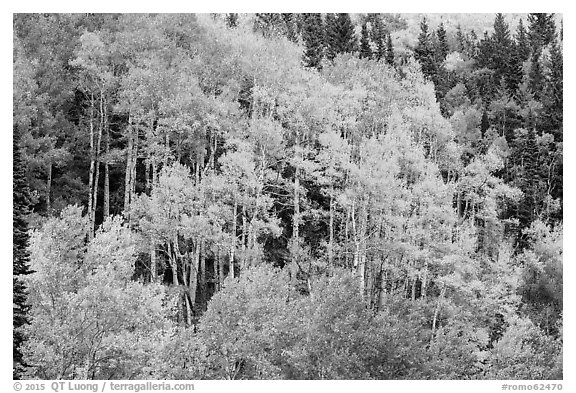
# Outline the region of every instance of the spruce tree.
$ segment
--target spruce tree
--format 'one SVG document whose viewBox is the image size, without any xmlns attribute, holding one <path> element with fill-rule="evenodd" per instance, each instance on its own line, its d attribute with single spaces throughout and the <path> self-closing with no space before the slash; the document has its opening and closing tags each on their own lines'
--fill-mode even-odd
<svg viewBox="0 0 576 393">
<path fill-rule="evenodd" d="M 432 39 L 428 29 L 428 25 L 426 17 L 424 17 L 421 22 L 420 27 L 421 30 L 418 38 L 418 42 L 415 51 L 415 57 L 421 65 L 423 74 L 428 78 L 433 81 L 436 79 L 436 64 L 434 60 L 434 53 L 432 45 Z"/>
<path fill-rule="evenodd" d="M 298 42 L 298 31 L 296 19 L 294 13 L 282 13 L 281 16 L 284 22 L 285 28 L 285 34 L 288 39 L 293 42 Z"/>
<path fill-rule="evenodd" d="M 459 23 L 457 26 L 456 36 L 457 48 L 456 48 L 458 52 L 463 53 L 465 52 L 466 44 L 466 40 L 461 28 L 461 26 Z"/>
<path fill-rule="evenodd" d="M 340 13 L 335 15 L 331 14 L 327 14 L 326 25 L 326 36 L 327 58 L 333 60 L 336 55 L 343 53 L 351 53 L 356 51 L 357 44 L 354 30 L 354 26 L 348 13 Z"/>
<path fill-rule="evenodd" d="M 237 27 L 238 15 L 237 13 L 229 13 L 227 14 L 226 15 L 226 23 L 227 27 L 232 28 L 233 28 Z"/>
<path fill-rule="evenodd" d="M 521 18 L 518 24 L 515 38 L 517 46 L 517 52 L 519 59 L 523 62 L 527 61 L 530 57 L 530 45 L 527 33 L 524 27 L 522 19 Z"/>
<path fill-rule="evenodd" d="M 386 38 L 386 30 L 379 14 L 376 14 L 371 20 L 372 28 L 371 32 L 372 40 L 375 44 L 376 48 L 374 55 L 377 60 L 379 60 L 385 57 L 387 49 L 385 40 Z"/>
<path fill-rule="evenodd" d="M 330 60 L 334 59 L 338 53 L 337 27 L 336 14 L 332 13 L 327 13 L 325 21 L 324 42 L 326 58 Z"/>
<path fill-rule="evenodd" d="M 370 45 L 368 29 L 367 24 L 365 21 L 362 25 L 361 35 L 360 46 L 360 50 L 359 57 L 362 58 L 371 59 L 372 57 L 372 51 Z"/>
<path fill-rule="evenodd" d="M 477 61 L 478 68 L 492 68 L 493 50 L 493 45 L 492 41 L 487 32 L 485 32 L 482 40 L 480 40 L 478 51 L 476 58 L 476 63 Z"/>
<path fill-rule="evenodd" d="M 491 66 L 495 71 L 495 81 L 498 85 L 502 77 L 506 77 L 509 71 L 509 64 L 511 59 L 512 43 L 510 36 L 508 25 L 506 22 L 502 13 L 498 13 L 495 18 L 494 25 L 494 31 L 491 38 L 492 48 L 492 56 Z"/>
<path fill-rule="evenodd" d="M 394 53 L 392 41 L 391 36 L 389 33 L 387 37 L 386 56 L 386 61 L 390 66 L 394 66 Z"/>
<path fill-rule="evenodd" d="M 324 49 L 324 31 L 321 13 L 308 13 L 303 15 L 303 23 L 302 36 L 305 47 L 303 58 L 304 64 L 307 67 L 313 67 L 321 70 L 321 65 Z"/>
<path fill-rule="evenodd" d="M 27 293 L 25 285 L 22 279 L 22 276 L 32 273 L 29 266 L 30 257 L 28 249 L 29 238 L 26 217 L 30 204 L 30 199 L 29 190 L 25 176 L 24 166 L 19 148 L 19 137 L 17 128 L 14 126 L 13 133 L 13 365 L 13 379 L 20 379 L 24 366 L 20 349 L 24 339 L 21 330 L 23 326 L 29 323 L 27 299 Z"/>
<path fill-rule="evenodd" d="M 449 44 L 448 46 L 446 31 L 442 22 L 440 24 L 436 32 L 437 39 L 436 54 L 437 61 L 440 62 L 444 61 L 449 52 Z"/>
<path fill-rule="evenodd" d="M 510 55 L 507 68 L 507 72 L 505 75 L 505 79 L 509 92 L 513 95 L 515 94 L 518 87 L 522 82 L 523 76 L 523 62 L 522 57 L 521 50 L 517 44 L 512 43 Z"/>
<path fill-rule="evenodd" d="M 562 49 L 557 39 L 553 39 L 550 51 L 546 84 L 544 91 L 544 96 L 542 99 L 544 107 L 544 113 L 545 119 L 544 130 L 550 132 L 554 135 L 556 141 L 559 142 L 563 140 L 562 129 L 563 131 L 563 58 Z"/>
<path fill-rule="evenodd" d="M 536 100 L 540 101 L 541 97 L 541 93 L 545 78 L 543 72 L 541 62 L 541 49 L 535 51 L 532 56 L 531 61 L 531 66 L 529 74 L 529 87 L 531 92 Z"/>
<path fill-rule="evenodd" d="M 550 43 L 554 40 L 555 32 L 554 14 L 540 13 L 530 13 L 528 16 L 529 27 L 528 34 L 532 49 L 532 51 L 537 51 Z"/>
</svg>

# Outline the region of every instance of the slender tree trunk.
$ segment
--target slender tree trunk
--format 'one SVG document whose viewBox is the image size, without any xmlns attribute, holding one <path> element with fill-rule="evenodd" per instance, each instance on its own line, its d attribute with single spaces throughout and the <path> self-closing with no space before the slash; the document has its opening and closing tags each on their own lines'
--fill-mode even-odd
<svg viewBox="0 0 576 393">
<path fill-rule="evenodd" d="M 432 329 L 432 340 L 436 331 L 437 320 L 439 312 L 441 307 L 441 303 L 445 294 L 445 292 L 446 288 L 444 283 L 442 283 L 442 287 L 441 290 L 440 295 L 438 298 L 433 318 Z"/>
<path fill-rule="evenodd" d="M 329 236 L 328 255 L 329 265 L 331 269 L 333 267 L 334 251 L 334 204 L 333 195 L 334 191 L 332 187 L 330 198 L 329 226 Z"/>
<path fill-rule="evenodd" d="M 299 250 L 299 242 L 300 240 L 299 235 L 300 215 L 299 192 L 300 183 L 299 174 L 299 168 L 297 167 L 295 172 L 294 183 L 293 203 L 294 205 L 293 221 L 292 240 L 292 248 L 293 246 L 292 255 L 292 262 L 295 263 L 297 262 L 297 254 Z"/>
<path fill-rule="evenodd" d="M 425 299 L 427 295 L 427 291 L 428 269 L 428 261 L 425 261 L 425 265 L 423 274 L 422 278 L 421 291 L 421 296 Z"/>
<path fill-rule="evenodd" d="M 387 270 L 381 270 L 381 283 L 379 300 L 379 304 L 378 308 L 380 309 L 384 306 L 386 302 L 387 292 L 387 287 L 388 277 Z"/>
<path fill-rule="evenodd" d="M 198 271 L 200 260 L 200 243 L 198 240 L 195 245 L 195 249 L 193 254 L 192 265 L 189 271 L 189 278 L 188 283 L 189 289 L 189 293 L 192 307 L 194 307 L 196 300 L 196 295 L 198 280 Z"/>
<path fill-rule="evenodd" d="M 132 165 L 133 145 L 133 133 L 132 118 L 129 114 L 129 124 L 127 130 L 127 137 L 128 141 L 127 154 L 126 166 L 125 175 L 125 183 L 124 206 L 125 215 L 129 216 L 130 199 L 130 195 L 132 187 L 131 184 Z"/>
<path fill-rule="evenodd" d="M 224 282 L 224 259 L 221 253 L 220 248 L 218 251 L 218 263 L 219 267 L 218 284 L 218 290 L 222 290 Z"/>
<path fill-rule="evenodd" d="M 242 236 L 241 240 L 242 244 L 242 251 L 241 266 L 241 270 L 244 270 L 246 266 L 246 254 L 247 232 L 247 226 L 246 207 L 242 205 Z"/>
<path fill-rule="evenodd" d="M 46 211 L 48 215 L 50 215 L 51 207 L 51 194 L 52 174 L 52 164 L 51 160 L 48 164 L 48 177 L 47 182 L 46 203 Z"/>
<path fill-rule="evenodd" d="M 220 260 L 220 249 L 218 245 L 215 256 L 215 258 L 213 264 L 213 272 L 214 292 L 218 292 L 220 288 L 219 283 L 220 285 L 220 276 L 219 272 Z"/>
<path fill-rule="evenodd" d="M 137 162 L 139 145 L 139 135 L 137 127 L 133 132 L 134 141 L 133 148 L 134 150 L 132 155 L 131 174 L 131 182 L 130 199 L 130 203 L 132 203 L 133 197 L 135 195 L 136 177 Z"/>
<path fill-rule="evenodd" d="M 94 176 L 95 163 L 94 144 L 94 96 L 92 92 L 91 96 L 90 119 L 89 123 L 90 135 L 90 159 L 89 182 L 88 211 L 89 224 L 93 223 L 92 222 L 92 216 L 93 208 L 92 210 L 93 198 Z M 89 241 L 93 238 L 94 235 L 92 226 L 88 233 Z"/>
<path fill-rule="evenodd" d="M 237 216 L 238 204 L 235 198 L 234 202 L 232 222 L 232 243 L 230 247 L 229 254 L 229 268 L 228 277 L 234 277 L 234 262 L 236 246 L 237 226 Z M 223 272 L 221 270 L 221 275 Z"/>
<path fill-rule="evenodd" d="M 156 282 L 158 278 L 157 268 L 156 247 L 156 241 L 154 236 L 153 235 L 151 240 L 150 247 L 150 262 L 151 276 L 151 280 L 152 282 Z"/>
<path fill-rule="evenodd" d="M 105 149 L 106 159 L 104 163 L 104 170 L 105 174 L 104 179 L 104 208 L 103 206 L 104 221 L 110 214 L 110 193 L 109 164 L 110 138 L 110 134 L 106 104 L 104 106 L 104 112 L 106 136 L 106 140 Z"/>
<path fill-rule="evenodd" d="M 172 279 L 174 287 L 179 285 L 178 276 L 178 261 L 176 256 L 174 252 L 174 245 L 170 242 L 168 242 L 169 254 L 169 261 L 172 272 Z"/>
<path fill-rule="evenodd" d="M 207 284 L 206 279 L 206 266 L 205 249 L 205 245 L 202 243 L 199 249 L 200 259 L 199 263 L 200 269 L 200 292 L 201 298 L 200 300 L 203 307 L 206 301 L 206 295 L 207 293 L 206 288 Z"/>
<path fill-rule="evenodd" d="M 100 96 L 100 123 L 98 129 L 98 135 L 96 149 L 96 170 L 94 180 L 93 199 L 93 203 L 92 207 L 93 211 L 91 215 L 91 230 L 94 231 L 95 225 L 95 218 L 97 207 L 98 199 L 99 177 L 100 173 L 101 153 L 101 145 L 103 130 L 103 125 L 104 121 L 103 116 L 103 94 L 101 91 Z"/>
</svg>

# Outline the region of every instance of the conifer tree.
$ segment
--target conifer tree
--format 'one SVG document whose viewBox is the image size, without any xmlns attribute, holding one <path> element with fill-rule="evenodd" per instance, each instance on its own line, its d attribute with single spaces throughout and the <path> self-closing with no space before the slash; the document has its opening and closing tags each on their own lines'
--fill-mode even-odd
<svg viewBox="0 0 576 393">
<path fill-rule="evenodd" d="M 531 61 L 531 66 L 529 76 L 529 87 L 535 99 L 539 101 L 541 98 L 541 91 L 545 80 L 542 68 L 541 61 L 541 49 L 535 51 L 532 56 Z"/>
<path fill-rule="evenodd" d="M 387 37 L 386 56 L 386 61 L 389 65 L 394 66 L 394 53 L 392 41 L 391 36 L 389 33 Z"/>
<path fill-rule="evenodd" d="M 505 75 L 506 83 L 511 94 L 515 94 L 515 93 L 522 81 L 523 77 L 523 65 L 522 56 L 520 52 L 518 45 L 513 43 L 511 49 L 511 54 L 509 59 L 508 68 L 507 74 Z"/>
<path fill-rule="evenodd" d="M 486 31 L 482 40 L 480 40 L 476 61 L 479 68 L 492 68 L 493 48 L 493 42 Z"/>
<path fill-rule="evenodd" d="M 288 39 L 293 42 L 298 42 L 298 29 L 295 14 L 291 13 L 282 13 L 281 16 L 284 22 L 285 26 L 285 34 Z"/>
<path fill-rule="evenodd" d="M 366 21 L 362 25 L 361 35 L 360 46 L 360 52 L 359 57 L 362 58 L 371 59 L 372 57 L 372 51 L 370 46 L 368 30 Z"/>
<path fill-rule="evenodd" d="M 24 367 L 22 357 L 21 348 L 24 338 L 20 329 L 29 323 L 28 313 L 29 307 L 27 303 L 27 292 L 25 284 L 22 280 L 22 276 L 32 273 L 29 266 L 30 257 L 28 246 L 29 242 L 28 225 L 25 218 L 28 212 L 30 201 L 29 189 L 26 181 L 24 169 L 20 151 L 18 129 L 14 126 L 13 133 L 13 366 L 13 379 L 20 379 Z"/>
<path fill-rule="evenodd" d="M 552 42 L 550 50 L 546 83 L 543 100 L 545 121 L 544 130 L 553 133 L 556 142 L 563 141 L 562 131 L 563 127 L 563 56 L 561 47 L 556 37 Z"/>
<path fill-rule="evenodd" d="M 495 71 L 495 83 L 499 85 L 501 78 L 506 77 L 509 71 L 509 66 L 511 58 L 512 42 L 511 40 L 508 26 L 502 13 L 498 13 L 495 18 L 494 25 L 494 31 L 491 38 L 492 46 L 492 67 Z"/>
<path fill-rule="evenodd" d="M 320 13 L 309 13 L 307 14 L 303 14 L 303 25 L 302 36 L 305 47 L 305 51 L 303 57 L 304 65 L 307 67 L 313 67 L 321 70 L 321 63 L 324 51 L 324 31 L 322 17 Z"/>
<path fill-rule="evenodd" d="M 327 58 L 333 60 L 337 54 L 346 53 L 351 53 L 355 51 L 357 46 L 354 26 L 348 13 L 340 13 L 338 14 L 328 14 L 326 18 L 326 36 Z"/>
<path fill-rule="evenodd" d="M 434 80 L 436 76 L 436 65 L 434 59 L 434 54 L 431 35 L 429 31 L 428 23 L 425 16 L 420 23 L 420 32 L 417 45 L 415 49 L 415 57 L 421 65 L 423 74 L 431 80 Z"/>
<path fill-rule="evenodd" d="M 382 22 L 381 18 L 379 14 L 375 14 L 371 20 L 371 37 L 373 42 L 375 43 L 376 49 L 374 53 L 374 57 L 379 60 L 385 57 L 386 53 L 386 41 L 385 43 L 386 35 L 386 30 Z"/>
<path fill-rule="evenodd" d="M 332 60 L 337 56 L 338 50 L 336 27 L 337 23 L 336 18 L 336 14 L 332 13 L 327 13 L 325 17 L 325 23 L 324 38 L 325 54 L 327 59 Z"/>
<path fill-rule="evenodd" d="M 456 48 L 458 52 L 463 53 L 465 52 L 466 44 L 466 40 L 465 36 L 462 31 L 461 26 L 459 23 L 457 26 L 456 36 L 457 48 Z"/>
<path fill-rule="evenodd" d="M 238 14 L 236 13 L 229 13 L 227 14 L 226 15 L 226 24 L 229 28 L 233 28 L 237 27 L 238 18 Z"/>
<path fill-rule="evenodd" d="M 528 16 L 529 27 L 528 34 L 531 45 L 533 51 L 537 51 L 543 47 L 548 45 L 553 41 L 555 34 L 555 29 L 554 14 L 540 13 L 530 13 Z"/>
<path fill-rule="evenodd" d="M 444 61 L 449 51 L 449 44 L 448 46 L 446 31 L 442 22 L 440 24 L 436 32 L 437 39 L 436 56 L 438 62 Z"/>
<path fill-rule="evenodd" d="M 520 19 L 517 28 L 515 39 L 516 39 L 517 51 L 520 60 L 523 62 L 529 59 L 530 55 L 530 45 L 527 33 L 524 27 L 522 19 Z"/>
</svg>

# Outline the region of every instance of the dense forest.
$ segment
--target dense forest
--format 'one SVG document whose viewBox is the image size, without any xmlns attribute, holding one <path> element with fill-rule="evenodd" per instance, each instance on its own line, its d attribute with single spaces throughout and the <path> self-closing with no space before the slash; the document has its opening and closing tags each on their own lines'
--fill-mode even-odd
<svg viewBox="0 0 576 393">
<path fill-rule="evenodd" d="M 493 15 L 490 29 L 474 32 L 449 15 L 408 19 L 400 14 L 15 14 L 13 20 L 13 154 L 14 378 L 37 379 L 562 379 L 563 327 L 562 229 L 563 219 L 563 59 L 561 15 L 545 14 L 503 15 Z"/>
</svg>

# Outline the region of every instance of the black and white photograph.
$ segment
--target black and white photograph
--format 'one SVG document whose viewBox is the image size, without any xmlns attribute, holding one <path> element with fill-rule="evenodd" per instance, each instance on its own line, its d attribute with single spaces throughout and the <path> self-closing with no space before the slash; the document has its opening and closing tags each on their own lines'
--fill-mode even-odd
<svg viewBox="0 0 576 393">
<path fill-rule="evenodd" d="M 563 229 L 563 13 L 498 13 L 489 13 L 12 13 L 13 347 L 12 376 L 15 390 L 78 391 L 91 389 L 157 391 L 152 381 L 166 390 L 203 391 L 201 380 L 441 380 L 512 381 L 486 391 L 523 390 L 522 381 L 531 381 L 530 390 L 571 390 L 564 380 Z M 113 381 L 139 381 L 140 387 Z"/>
</svg>

